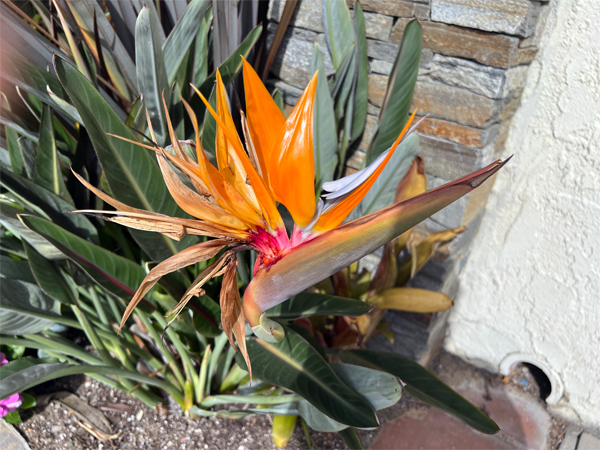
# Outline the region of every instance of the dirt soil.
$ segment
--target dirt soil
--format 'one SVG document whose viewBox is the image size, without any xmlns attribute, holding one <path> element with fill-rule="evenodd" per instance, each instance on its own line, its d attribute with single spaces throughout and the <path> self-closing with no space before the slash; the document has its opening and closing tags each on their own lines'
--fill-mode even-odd
<svg viewBox="0 0 600 450">
<path fill-rule="evenodd" d="M 164 417 L 138 400 L 88 377 L 78 376 L 47 383 L 35 389 L 38 394 L 63 390 L 74 392 L 88 401 L 90 405 L 100 408 L 111 423 L 113 430 L 119 437 L 108 442 L 101 442 L 81 427 L 76 418 L 58 403 L 53 402 L 45 408 L 36 408 L 23 412 L 24 423 L 16 426 L 29 443 L 32 450 L 86 449 L 127 449 L 142 450 L 182 449 L 253 450 L 276 449 L 271 438 L 271 420 L 269 416 L 252 416 L 238 421 L 215 417 L 191 419 L 183 415 L 180 406 L 173 402 L 168 404 L 169 410 Z M 526 367 L 521 367 L 506 378 L 473 367 L 443 351 L 434 361 L 431 368 L 441 379 L 451 384 L 453 379 L 465 377 L 484 378 L 491 384 L 501 383 L 540 403 L 538 384 Z M 410 410 L 417 410 L 430 407 L 405 395 L 398 404 L 378 413 L 382 424 L 397 417 Z M 342 449 L 346 448 L 337 434 L 312 432 L 311 435 L 319 449 Z M 565 423 L 555 418 L 548 441 L 548 450 L 556 450 L 564 436 Z M 296 430 L 287 448 L 291 450 L 303 450 L 309 448 L 299 425 Z M 359 431 L 365 448 L 372 444 L 377 431 Z"/>
<path fill-rule="evenodd" d="M 169 410 L 164 417 L 138 400 L 88 377 L 78 376 L 47 383 L 36 390 L 38 394 L 63 390 L 74 392 L 86 400 L 91 405 L 101 409 L 112 425 L 113 430 L 119 437 L 107 442 L 101 442 L 81 427 L 76 419 L 67 409 L 54 401 L 44 408 L 35 408 L 23 412 L 23 423 L 16 427 L 27 440 L 32 450 L 87 449 L 122 449 L 145 450 L 180 449 L 240 450 L 277 449 L 271 438 L 271 416 L 258 415 L 238 420 L 232 420 L 216 417 L 191 419 L 183 415 L 180 406 L 174 402 L 168 404 Z M 344 449 L 345 445 L 336 433 L 311 433 L 319 449 Z M 306 440 L 299 425 L 286 449 L 303 450 L 307 448 Z M 120 413 L 114 409 L 123 409 Z"/>
</svg>

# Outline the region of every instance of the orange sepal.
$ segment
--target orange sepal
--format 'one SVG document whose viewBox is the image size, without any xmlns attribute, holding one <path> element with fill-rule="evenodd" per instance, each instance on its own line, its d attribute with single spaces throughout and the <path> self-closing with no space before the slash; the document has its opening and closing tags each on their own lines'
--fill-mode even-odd
<svg viewBox="0 0 600 450">
<path fill-rule="evenodd" d="M 230 144 L 232 144 L 235 151 L 240 160 L 243 165 L 260 206 L 263 216 L 265 220 L 273 230 L 285 227 L 283 221 L 277 209 L 276 205 L 267 188 L 263 180 L 256 171 L 240 143 L 236 133 L 234 133 L 229 130 L 204 96 L 192 85 L 197 94 L 205 105 L 209 113 L 214 117 L 217 124 L 222 127 L 225 135 Z"/>
<path fill-rule="evenodd" d="M 315 74 L 288 118 L 273 150 L 268 163 L 269 182 L 277 200 L 286 206 L 293 218 L 295 223 L 301 227 L 307 226 L 313 218 L 316 206 L 314 185 L 315 177 L 314 151 L 313 144 L 313 114 L 315 94 L 317 83 L 317 72 Z"/>
<path fill-rule="evenodd" d="M 216 102 L 217 112 L 223 124 L 217 122 L 215 149 L 219 171 L 237 190 L 244 199 L 259 213 L 260 209 L 257 199 L 251 186 L 246 182 L 248 177 L 244 166 L 234 147 L 242 147 L 230 112 L 224 84 L 220 74 L 217 70 L 216 79 Z M 234 142 L 229 142 L 228 136 L 235 136 Z"/>
<path fill-rule="evenodd" d="M 243 58 L 243 77 L 246 105 L 246 112 L 249 130 L 256 152 L 261 170 L 261 174 L 268 185 L 268 163 L 274 148 L 278 141 L 286 121 L 285 117 L 263 84 L 258 75 L 247 61 Z"/>
</svg>

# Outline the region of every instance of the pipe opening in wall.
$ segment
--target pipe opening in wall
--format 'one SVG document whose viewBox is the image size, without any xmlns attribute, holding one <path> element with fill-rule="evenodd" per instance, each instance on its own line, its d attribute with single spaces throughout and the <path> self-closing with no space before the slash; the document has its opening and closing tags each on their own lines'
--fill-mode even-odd
<svg viewBox="0 0 600 450">
<path fill-rule="evenodd" d="M 499 371 L 502 375 L 515 377 L 516 381 L 523 385 L 529 385 L 524 388 L 537 395 L 549 405 L 556 405 L 563 396 L 564 392 L 564 386 L 560 377 L 543 359 L 531 354 L 517 352 L 506 355 L 499 365 Z M 524 380 L 520 380 L 520 374 L 513 372 L 519 370 L 524 376 Z"/>
<path fill-rule="evenodd" d="M 537 386 L 539 393 L 540 398 L 545 401 L 551 393 L 552 389 L 552 385 L 550 380 L 543 370 L 533 364 L 529 363 L 523 363 L 522 366 L 528 370 L 530 376 L 533 380 Z"/>
</svg>

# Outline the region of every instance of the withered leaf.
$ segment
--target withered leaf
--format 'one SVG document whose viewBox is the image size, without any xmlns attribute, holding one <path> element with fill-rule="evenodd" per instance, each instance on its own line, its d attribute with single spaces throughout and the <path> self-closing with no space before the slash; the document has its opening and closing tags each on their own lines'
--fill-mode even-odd
<svg viewBox="0 0 600 450">
<path fill-rule="evenodd" d="M 136 293 L 124 313 L 120 326 L 121 329 L 134 309 L 141 300 L 159 280 L 162 276 L 198 262 L 207 260 L 213 257 L 230 242 L 217 239 L 196 244 L 182 251 L 162 262 L 152 269 L 144 279 L 140 285 Z"/>
<path fill-rule="evenodd" d="M 245 336 L 245 319 L 242 308 L 242 304 L 239 292 L 237 280 L 237 259 L 233 259 L 231 263 L 226 268 L 223 279 L 220 297 L 221 315 L 221 320 L 223 329 L 227 336 L 232 347 L 235 348 L 233 337 L 234 335 L 239 350 L 243 356 L 249 371 L 250 380 L 252 380 L 252 370 L 247 350 Z"/>
</svg>

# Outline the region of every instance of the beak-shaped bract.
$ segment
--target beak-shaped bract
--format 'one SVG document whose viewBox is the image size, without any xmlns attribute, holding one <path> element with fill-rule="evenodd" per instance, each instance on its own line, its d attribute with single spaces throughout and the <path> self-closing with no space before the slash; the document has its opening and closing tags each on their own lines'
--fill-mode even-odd
<svg viewBox="0 0 600 450">
<path fill-rule="evenodd" d="M 290 298 L 370 253 L 400 235 L 431 215 L 473 190 L 498 171 L 506 162 L 497 161 L 481 170 L 413 198 L 393 205 L 324 233 L 294 248 L 285 256 L 266 270 L 259 271 L 248 286 L 244 295 L 244 310 L 248 321 L 255 331 L 268 335 L 274 325 L 263 316 L 264 311 Z"/>
</svg>

